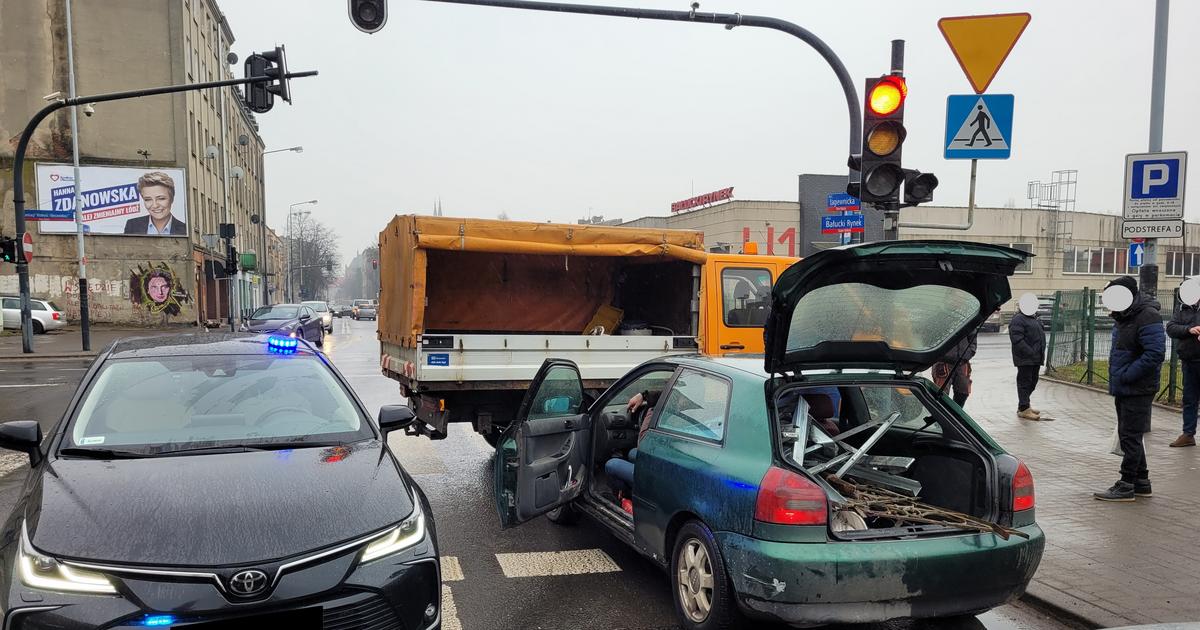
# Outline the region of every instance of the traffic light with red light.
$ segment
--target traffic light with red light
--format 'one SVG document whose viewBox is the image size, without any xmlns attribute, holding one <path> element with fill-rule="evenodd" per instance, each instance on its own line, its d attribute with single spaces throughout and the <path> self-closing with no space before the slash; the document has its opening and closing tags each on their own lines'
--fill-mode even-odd
<svg viewBox="0 0 1200 630">
<path fill-rule="evenodd" d="M 374 258 L 371 262 L 373 270 L 378 268 L 378 260 Z"/>
<path fill-rule="evenodd" d="M 903 124 L 904 104 L 907 94 L 907 86 L 903 77 L 894 74 L 866 80 L 866 84 L 859 195 L 862 202 L 881 205 L 894 205 L 899 203 L 899 192 L 901 184 L 905 181 L 905 175 L 901 167 L 902 146 L 907 134 Z"/>
</svg>

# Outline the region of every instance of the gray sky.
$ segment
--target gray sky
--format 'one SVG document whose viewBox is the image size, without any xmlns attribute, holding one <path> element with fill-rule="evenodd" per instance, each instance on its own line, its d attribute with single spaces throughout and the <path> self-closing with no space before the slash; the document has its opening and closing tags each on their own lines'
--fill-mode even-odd
<svg viewBox="0 0 1200 630">
<path fill-rule="evenodd" d="M 346 259 L 372 242 L 394 213 L 428 213 L 439 197 L 446 215 L 568 221 L 592 214 L 628 218 L 669 213 L 670 202 L 732 185 L 739 199 L 795 199 L 797 173 L 845 173 L 849 116 L 838 83 L 823 59 L 799 40 L 774 31 L 449 5 L 415 0 L 389 0 L 389 23 L 375 36 L 358 32 L 349 21 L 344 0 L 222 0 L 241 56 L 285 42 L 292 70 L 318 69 L 321 76 L 292 82 L 294 106 L 281 103 L 258 120 L 269 149 L 302 144 L 305 152 L 267 155 L 268 222 L 281 227 L 288 204 L 317 197 L 314 216 L 337 230 Z M 1124 154 L 1147 150 L 1154 2 L 929 2 L 705 0 L 700 10 L 774 16 L 796 22 L 823 38 L 842 58 L 860 91 L 862 78 L 887 72 L 891 38 L 905 38 L 907 81 L 905 167 L 935 172 L 942 182 L 934 197 L 938 205 L 966 205 L 970 161 L 942 159 L 945 97 L 973 92 L 936 26 L 939 17 L 1029 11 L 1034 18 L 987 92 L 1016 94 L 1012 159 L 979 163 L 978 204 L 1026 206 L 1026 181 L 1050 179 L 1051 170 L 1078 169 L 1078 210 L 1120 213 Z M 1200 3 L 1175 1 L 1172 5 L 1163 150 L 1190 150 L 1200 160 L 1200 128 L 1195 115 L 1200 89 L 1191 68 L 1200 57 Z M 687 0 L 611 0 L 610 4 L 686 10 Z M 1200 184 L 1193 184 L 1186 218 L 1200 221 Z M 896 6 L 897 18 L 862 19 Z"/>
</svg>

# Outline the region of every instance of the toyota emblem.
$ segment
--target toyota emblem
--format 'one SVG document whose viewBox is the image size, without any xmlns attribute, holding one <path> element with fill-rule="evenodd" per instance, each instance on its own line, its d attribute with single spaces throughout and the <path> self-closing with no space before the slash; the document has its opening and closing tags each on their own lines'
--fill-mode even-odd
<svg viewBox="0 0 1200 630">
<path fill-rule="evenodd" d="M 241 596 L 251 596 L 261 593 L 267 586 L 268 580 L 266 574 L 259 570 L 254 569 L 238 572 L 229 580 L 229 589 L 235 594 Z"/>
</svg>

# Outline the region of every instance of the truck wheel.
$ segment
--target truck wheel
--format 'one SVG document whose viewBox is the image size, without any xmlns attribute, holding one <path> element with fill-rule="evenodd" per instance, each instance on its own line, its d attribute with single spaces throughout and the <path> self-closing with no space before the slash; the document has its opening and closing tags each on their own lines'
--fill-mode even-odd
<svg viewBox="0 0 1200 630">
<path fill-rule="evenodd" d="M 581 513 L 576 509 L 572 503 L 569 503 L 558 507 L 546 513 L 547 519 L 556 524 L 562 526 L 567 526 L 575 524 L 579 520 Z"/>
</svg>

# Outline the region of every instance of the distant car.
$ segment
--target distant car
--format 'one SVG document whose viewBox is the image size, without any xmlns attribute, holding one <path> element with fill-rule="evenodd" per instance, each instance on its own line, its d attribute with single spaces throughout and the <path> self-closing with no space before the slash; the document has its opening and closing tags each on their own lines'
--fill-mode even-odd
<svg viewBox="0 0 1200 630">
<path fill-rule="evenodd" d="M 51 301 L 31 298 L 30 303 L 33 331 L 36 335 L 65 327 L 67 322 L 64 311 Z M 3 328 L 20 329 L 21 323 L 20 298 L 15 296 L 2 296 L 0 301 L 3 311 Z"/>
<path fill-rule="evenodd" d="M 118 340 L 94 362 L 60 420 L 44 433 L 36 419 L 0 424 L 0 447 L 28 453 L 30 467 L 24 489 L 14 493 L 4 524 L 0 597 L 6 628 L 358 628 L 423 630 L 440 626 L 441 595 L 438 546 L 429 502 L 387 445 L 388 434 L 414 421 L 408 406 L 384 405 L 374 421 L 342 375 L 306 342 L 285 337 L 210 333 Z"/>
<path fill-rule="evenodd" d="M 351 315 L 351 308 L 348 304 L 342 303 L 336 303 L 330 306 L 335 317 L 339 318 Z"/>
<path fill-rule="evenodd" d="M 980 327 L 980 332 L 988 332 L 997 333 L 1001 331 L 1003 319 L 1001 312 L 997 310 L 991 314 Z"/>
<path fill-rule="evenodd" d="M 369 319 L 373 321 L 377 319 L 377 307 L 372 304 L 372 305 L 359 306 L 355 319 L 360 320 Z"/>
<path fill-rule="evenodd" d="M 367 299 L 357 299 L 352 302 L 352 308 L 351 317 L 357 320 L 359 309 L 364 306 L 370 306 L 374 304 L 373 300 Z"/>
<path fill-rule="evenodd" d="M 312 308 L 322 320 L 326 332 L 333 332 L 333 311 L 327 302 L 321 301 L 305 301 L 300 304 Z"/>
<path fill-rule="evenodd" d="M 311 307 L 300 304 L 277 304 L 258 308 L 242 326 L 243 332 L 274 333 L 310 341 L 323 348 L 325 328 L 324 323 Z"/>
</svg>

